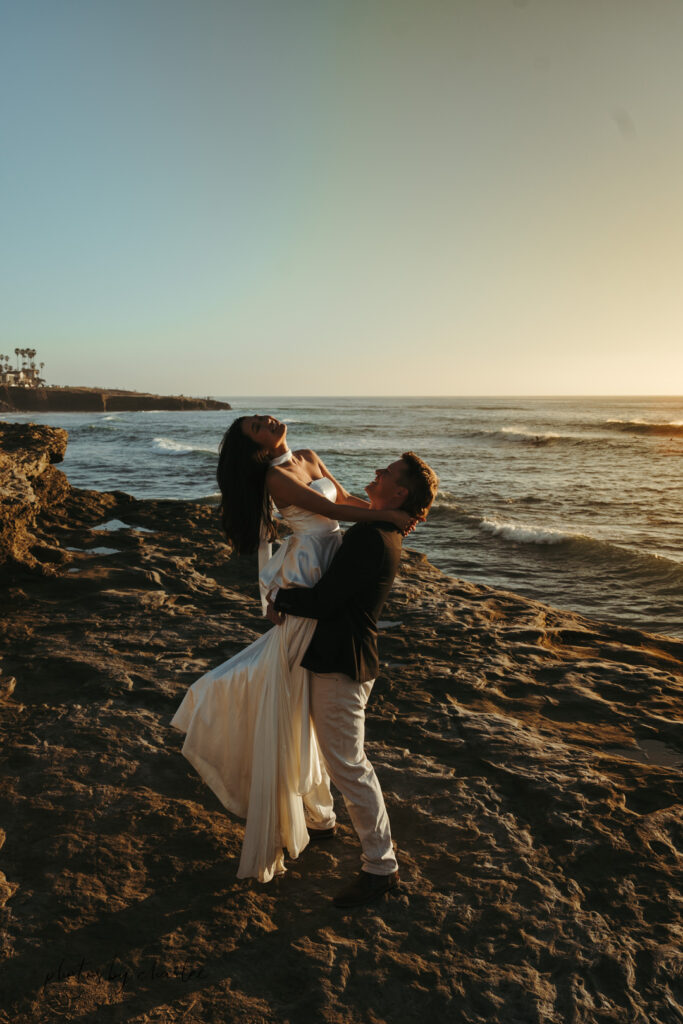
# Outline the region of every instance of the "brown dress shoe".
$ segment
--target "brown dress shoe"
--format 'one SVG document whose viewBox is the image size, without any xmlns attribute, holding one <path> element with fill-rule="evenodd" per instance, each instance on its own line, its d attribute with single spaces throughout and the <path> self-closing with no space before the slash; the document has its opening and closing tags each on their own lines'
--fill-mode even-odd
<svg viewBox="0 0 683 1024">
<path fill-rule="evenodd" d="M 399 879 L 398 871 L 385 875 L 371 874 L 361 870 L 356 878 L 349 886 L 342 890 L 333 898 L 333 902 L 336 907 L 345 908 L 361 905 L 378 899 L 385 893 L 393 889 L 398 885 Z"/>
</svg>

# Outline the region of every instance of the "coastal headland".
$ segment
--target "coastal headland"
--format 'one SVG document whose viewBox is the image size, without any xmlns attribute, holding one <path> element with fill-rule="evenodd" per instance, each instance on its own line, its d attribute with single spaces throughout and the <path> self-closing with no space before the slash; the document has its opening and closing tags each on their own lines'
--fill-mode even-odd
<svg viewBox="0 0 683 1024">
<path fill-rule="evenodd" d="M 236 1022 L 355 1024 L 446 1019 L 471 1024 L 671 1024 L 682 1019 L 681 868 L 683 853 L 683 641 L 588 619 L 501 591 L 445 576 L 421 555 L 407 550 L 380 630 L 382 669 L 368 706 L 367 747 L 385 792 L 403 880 L 396 895 L 350 914 L 333 909 L 329 897 L 358 869 L 359 845 L 340 801 L 340 837 L 307 850 L 268 886 L 235 878 L 244 825 L 224 810 L 180 754 L 182 739 L 168 724 L 189 683 L 272 626 L 260 616 L 255 559 L 233 559 L 221 538 L 215 506 L 206 503 L 137 500 L 127 494 L 76 490 L 57 467 L 67 447 L 66 431 L 27 424 L 0 424 L 0 737 L 2 745 L 0 919 L 2 1024 L 43 1021 Z"/>
<path fill-rule="evenodd" d="M 0 386 L 0 412 L 100 412 L 157 410 L 186 411 L 221 410 L 230 409 L 230 405 L 210 398 L 195 398 L 184 396 L 164 396 L 133 391 L 80 387 L 22 387 Z"/>
</svg>

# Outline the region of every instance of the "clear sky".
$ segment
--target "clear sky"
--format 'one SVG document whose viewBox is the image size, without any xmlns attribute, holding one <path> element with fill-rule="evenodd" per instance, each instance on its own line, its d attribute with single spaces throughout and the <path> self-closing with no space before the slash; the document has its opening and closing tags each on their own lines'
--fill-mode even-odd
<svg viewBox="0 0 683 1024">
<path fill-rule="evenodd" d="M 194 394 L 670 394 L 683 392 L 683 6 L 680 0 L 91 0 L 0 0 L 0 300 L 3 352 L 34 346 L 51 383 L 115 386 Z"/>
</svg>

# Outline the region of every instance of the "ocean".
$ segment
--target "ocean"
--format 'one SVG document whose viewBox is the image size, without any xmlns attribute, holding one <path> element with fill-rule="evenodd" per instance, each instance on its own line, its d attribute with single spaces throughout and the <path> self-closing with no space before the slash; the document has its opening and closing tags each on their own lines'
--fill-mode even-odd
<svg viewBox="0 0 683 1024">
<path fill-rule="evenodd" d="M 0 419 L 44 423 L 67 428 L 70 444 L 62 467 L 73 485 L 101 490 L 123 490 L 141 498 L 204 499 L 216 494 L 215 467 L 220 437 L 233 418 L 246 412 L 269 412 L 288 423 L 290 447 L 315 447 L 332 473 L 349 489 L 360 495 L 375 471 L 410 448 L 426 459 L 440 475 L 440 493 L 427 522 L 410 535 L 407 546 L 424 552 L 437 567 L 454 576 L 508 590 L 599 619 L 683 638 L 683 398 L 237 398 L 226 396 L 231 412 L 168 412 L 2 415 Z"/>
</svg>

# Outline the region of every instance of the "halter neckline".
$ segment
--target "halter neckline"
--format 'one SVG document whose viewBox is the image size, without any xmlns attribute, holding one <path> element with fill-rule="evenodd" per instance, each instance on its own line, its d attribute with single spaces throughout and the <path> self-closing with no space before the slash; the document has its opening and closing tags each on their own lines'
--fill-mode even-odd
<svg viewBox="0 0 683 1024">
<path fill-rule="evenodd" d="M 269 461 L 269 467 L 278 466 L 286 463 L 292 460 L 293 457 L 290 449 L 287 449 L 284 453 Z"/>
</svg>

